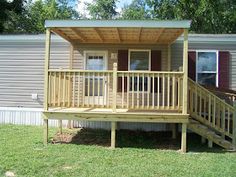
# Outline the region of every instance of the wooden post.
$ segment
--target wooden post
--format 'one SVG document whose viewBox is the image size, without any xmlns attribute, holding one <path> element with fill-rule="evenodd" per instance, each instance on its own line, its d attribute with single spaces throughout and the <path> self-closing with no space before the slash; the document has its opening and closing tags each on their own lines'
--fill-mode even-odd
<svg viewBox="0 0 236 177">
<path fill-rule="evenodd" d="M 116 103 L 117 97 L 116 99 L 117 95 L 117 63 L 114 63 L 113 66 L 113 88 L 112 101 L 113 99 L 112 108 L 113 112 L 116 112 Z"/>
<path fill-rule="evenodd" d="M 208 147 L 211 148 L 213 147 L 213 142 L 210 140 L 208 140 Z"/>
<path fill-rule="evenodd" d="M 184 153 L 188 152 L 187 151 L 187 147 L 186 146 L 187 142 L 186 144 L 187 140 L 187 124 L 186 123 L 182 123 L 182 131 L 181 146 L 181 151 Z"/>
<path fill-rule="evenodd" d="M 114 149 L 115 148 L 115 144 L 117 143 L 115 143 L 116 137 L 116 122 L 111 122 L 111 148 Z"/>
<path fill-rule="evenodd" d="M 50 58 L 50 49 L 51 37 L 51 33 L 49 28 L 47 29 L 46 30 L 46 37 L 45 50 L 45 54 L 44 71 L 44 111 L 47 111 L 48 109 L 48 79 L 49 81 L 48 77 L 48 73 Z"/>
<path fill-rule="evenodd" d="M 73 65 L 74 55 L 74 47 L 71 43 L 70 48 L 70 54 L 69 69 L 72 70 L 73 69 Z M 68 124 L 67 127 L 71 129 L 72 128 L 73 128 L 72 122 L 74 122 L 72 120 L 68 120 Z M 69 94 L 71 97 L 72 93 L 72 85 L 71 80 L 69 80 L 70 88 L 69 92 L 71 93 Z M 62 127 L 60 128 L 62 131 Z M 74 101 L 75 103 L 75 100 L 71 100 Z M 75 99 L 74 97 L 73 99 Z M 62 125 L 62 123 L 60 124 Z M 61 130 L 60 132 L 62 132 Z"/>
<path fill-rule="evenodd" d="M 62 120 L 58 120 L 59 133 L 62 134 Z"/>
<path fill-rule="evenodd" d="M 50 74 L 48 73 L 50 58 L 50 49 L 51 37 L 51 33 L 49 28 L 46 29 L 46 33 L 45 50 L 45 54 L 44 71 L 44 111 L 47 111 L 48 109 L 48 92 L 49 80 L 48 75 Z M 44 136 L 43 141 L 44 145 L 47 145 L 48 139 L 48 120 L 43 114 L 42 116 L 44 123 Z"/>
<path fill-rule="evenodd" d="M 232 142 L 235 150 L 236 148 L 236 101 L 234 101 L 233 104 L 234 108 L 233 117 L 233 138 Z"/>
<path fill-rule="evenodd" d="M 201 143 L 204 144 L 206 143 L 206 138 L 202 137 L 201 138 Z"/>
<path fill-rule="evenodd" d="M 171 124 L 172 126 L 172 139 L 176 139 L 177 135 L 177 124 Z"/>
<path fill-rule="evenodd" d="M 183 73 L 184 71 L 183 80 L 183 109 L 182 113 L 185 114 L 187 114 L 188 106 L 188 29 L 184 29 L 184 36 L 183 53 Z"/>
<path fill-rule="evenodd" d="M 44 137 L 43 141 L 44 145 L 47 145 L 48 141 L 48 119 L 43 116 L 44 126 L 43 124 L 44 128 Z"/>
</svg>

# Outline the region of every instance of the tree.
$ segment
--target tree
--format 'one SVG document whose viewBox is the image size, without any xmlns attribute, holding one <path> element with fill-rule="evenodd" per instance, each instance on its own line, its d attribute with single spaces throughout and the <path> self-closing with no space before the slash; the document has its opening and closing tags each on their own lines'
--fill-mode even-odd
<svg viewBox="0 0 236 177">
<path fill-rule="evenodd" d="M 93 2 L 91 3 L 87 3 L 87 11 L 88 9 L 90 16 L 91 14 L 92 19 L 114 19 L 117 14 L 118 14 L 116 10 L 116 1 L 114 0 L 93 0 Z"/>
<path fill-rule="evenodd" d="M 198 33 L 236 33 L 236 0 L 197 0 L 199 1 L 193 0 L 146 0 L 151 13 L 152 18 L 157 19 L 164 20 L 168 19 L 169 20 L 180 20 L 187 19 L 192 20 L 190 31 Z"/>
<path fill-rule="evenodd" d="M 68 5 L 68 1 L 64 0 L 36 0 L 38 1 L 30 2 L 24 6 L 24 10 L 21 15 L 19 15 L 13 12 L 9 13 L 9 17 L 8 21 L 6 21 L 4 25 L 5 27 L 5 32 L 12 33 L 43 33 L 45 29 L 44 25 L 45 21 L 45 20 L 60 19 L 69 19 L 78 18 L 78 14 L 73 8 Z"/>
<path fill-rule="evenodd" d="M 21 13 L 23 10 L 23 5 L 25 1 L 26 0 L 11 0 L 13 1 L 5 0 L 0 0 L 0 13 L 1 11 L 0 16 L 0 32 L 1 34 L 4 30 L 4 24 L 9 18 L 9 14 L 13 13 L 17 14 L 21 14 Z"/>
<path fill-rule="evenodd" d="M 128 19 L 137 20 L 146 19 L 150 18 L 150 16 L 148 12 L 146 5 L 147 7 L 147 5 L 145 1 L 146 0 L 133 0 L 130 5 L 125 5 L 122 9 L 122 19 Z"/>
</svg>

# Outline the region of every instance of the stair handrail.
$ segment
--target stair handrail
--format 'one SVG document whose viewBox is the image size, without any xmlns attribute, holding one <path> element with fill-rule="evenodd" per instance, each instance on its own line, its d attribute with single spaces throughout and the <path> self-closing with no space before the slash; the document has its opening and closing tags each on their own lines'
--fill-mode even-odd
<svg viewBox="0 0 236 177">
<path fill-rule="evenodd" d="M 189 91 L 189 112 L 190 116 L 200 122 L 214 130 L 220 134 L 221 134 L 222 138 L 228 137 L 232 140 L 232 144 L 236 147 L 236 102 L 234 102 L 234 106 L 230 105 L 213 93 L 191 79 L 189 77 L 188 81 Z"/>
</svg>

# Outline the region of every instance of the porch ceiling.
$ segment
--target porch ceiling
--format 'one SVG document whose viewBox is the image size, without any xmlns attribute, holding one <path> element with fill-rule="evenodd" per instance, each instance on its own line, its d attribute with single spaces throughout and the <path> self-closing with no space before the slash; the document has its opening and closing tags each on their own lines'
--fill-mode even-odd
<svg viewBox="0 0 236 177">
<path fill-rule="evenodd" d="M 182 34 L 185 29 L 190 27 L 190 21 L 135 21 L 113 20 L 105 20 L 107 21 L 99 20 L 53 20 L 45 22 L 45 27 L 50 29 L 50 30 L 63 38 L 68 41 L 72 43 L 117 43 L 138 44 L 136 43 L 145 44 L 168 44 L 172 43 Z"/>
</svg>

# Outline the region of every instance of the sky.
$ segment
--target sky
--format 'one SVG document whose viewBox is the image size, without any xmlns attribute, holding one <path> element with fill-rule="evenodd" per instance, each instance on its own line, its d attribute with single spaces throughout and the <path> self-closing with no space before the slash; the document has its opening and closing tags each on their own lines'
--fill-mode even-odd
<svg viewBox="0 0 236 177">
<path fill-rule="evenodd" d="M 76 11 L 77 10 L 81 14 L 85 16 L 88 16 L 88 13 L 86 9 L 85 3 L 90 3 L 94 0 L 78 0 L 77 5 Z M 120 12 L 122 7 L 126 4 L 130 4 L 132 0 L 119 0 L 117 3 L 117 12 Z"/>
</svg>

